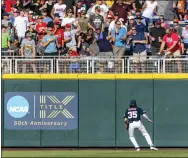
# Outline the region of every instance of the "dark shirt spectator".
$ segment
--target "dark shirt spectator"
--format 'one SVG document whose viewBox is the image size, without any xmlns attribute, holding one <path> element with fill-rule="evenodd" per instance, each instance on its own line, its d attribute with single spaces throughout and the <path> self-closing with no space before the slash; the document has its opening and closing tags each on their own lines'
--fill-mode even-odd
<svg viewBox="0 0 188 158">
<path fill-rule="evenodd" d="M 103 16 L 100 15 L 100 7 L 98 6 L 96 7 L 95 8 L 95 14 L 90 16 L 88 26 L 94 30 L 96 29 L 94 28 L 98 28 L 102 29 L 103 27 L 104 20 Z"/>
</svg>

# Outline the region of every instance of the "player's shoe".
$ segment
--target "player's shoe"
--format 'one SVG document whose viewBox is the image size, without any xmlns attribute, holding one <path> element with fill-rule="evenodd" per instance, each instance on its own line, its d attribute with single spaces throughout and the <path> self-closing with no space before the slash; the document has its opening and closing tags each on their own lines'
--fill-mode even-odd
<svg viewBox="0 0 188 158">
<path fill-rule="evenodd" d="M 157 151 L 159 150 L 155 147 L 150 147 L 150 150 L 153 150 Z"/>
<path fill-rule="evenodd" d="M 136 148 L 136 151 L 140 151 L 140 148 Z"/>
</svg>

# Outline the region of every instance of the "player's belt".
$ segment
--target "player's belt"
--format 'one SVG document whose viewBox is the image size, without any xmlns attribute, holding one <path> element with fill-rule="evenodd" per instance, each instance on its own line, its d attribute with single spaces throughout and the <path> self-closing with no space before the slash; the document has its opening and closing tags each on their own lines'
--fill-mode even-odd
<svg viewBox="0 0 188 158">
<path fill-rule="evenodd" d="M 139 121 L 129 121 L 129 123 L 137 122 Z"/>
</svg>

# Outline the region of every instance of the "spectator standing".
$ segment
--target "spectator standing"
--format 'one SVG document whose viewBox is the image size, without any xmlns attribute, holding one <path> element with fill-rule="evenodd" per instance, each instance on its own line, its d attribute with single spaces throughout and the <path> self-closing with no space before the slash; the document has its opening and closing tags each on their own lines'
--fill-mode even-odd
<svg viewBox="0 0 188 158">
<path fill-rule="evenodd" d="M 168 57 L 172 56 L 176 58 L 180 58 L 181 56 L 181 49 L 180 40 L 177 33 L 174 33 L 172 29 L 168 28 L 167 30 L 166 28 L 166 33 L 163 38 L 162 41 L 160 48 L 160 51 L 158 53 L 160 56 L 163 52 L 164 50 L 166 57 Z M 180 61 L 177 61 L 178 68 L 178 72 L 181 73 L 182 73 L 182 63 L 181 65 Z M 165 51 L 164 49 L 166 45 L 167 47 L 167 48 Z"/>
<path fill-rule="evenodd" d="M 182 32 L 182 28 L 179 24 L 179 20 L 178 19 L 174 19 L 173 23 L 173 27 L 176 32 L 179 36 L 179 38 L 181 38 Z"/>
<path fill-rule="evenodd" d="M 72 9 L 73 10 L 73 14 L 75 18 L 76 16 L 76 0 L 63 0 L 64 4 L 65 6 L 66 4 L 66 9 Z"/>
<path fill-rule="evenodd" d="M 121 59 L 124 55 L 125 51 L 125 43 L 126 35 L 127 33 L 125 28 L 123 27 L 121 27 L 121 22 L 117 20 L 115 23 L 116 25 L 115 29 L 111 31 L 111 35 L 113 43 L 113 53 L 114 57 Z"/>
<path fill-rule="evenodd" d="M 119 21 L 119 15 L 117 11 L 114 15 L 114 19 L 113 20 L 110 24 L 108 29 L 109 35 L 111 31 L 115 29 L 116 25 L 115 23 L 118 19 Z M 122 28 L 123 26 L 123 25 L 122 21 L 120 21 L 121 25 Z M 112 15 L 108 15 L 108 17 L 113 18 Z"/>
<path fill-rule="evenodd" d="M 179 0 L 177 3 L 177 14 L 179 19 L 182 20 L 185 13 L 186 0 Z"/>
<path fill-rule="evenodd" d="M 188 25 L 187 23 L 184 30 L 183 28 L 182 35 L 184 46 L 185 49 L 187 54 L 188 54 L 187 52 L 188 48 Z"/>
<path fill-rule="evenodd" d="M 150 0 L 148 1 L 147 1 L 144 3 L 142 16 L 144 17 L 147 28 L 150 22 L 151 24 L 153 22 L 152 18 L 153 20 L 153 16 L 156 11 L 156 10 L 158 3 L 154 0 Z"/>
<path fill-rule="evenodd" d="M 59 55 L 61 53 L 64 47 L 64 30 L 60 27 L 61 25 L 61 23 L 57 21 L 58 22 L 54 22 L 54 27 L 53 34 L 56 35 L 57 40 L 58 44 Z"/>
<path fill-rule="evenodd" d="M 1 22 L 2 24 L 3 25 L 7 27 L 8 27 L 8 23 L 10 23 L 9 16 L 9 14 L 8 13 L 4 13 L 3 16 L 3 18 Z"/>
<path fill-rule="evenodd" d="M 52 17 L 49 17 L 46 9 L 45 8 L 42 12 L 43 21 L 42 19 L 42 21 L 47 24 L 49 24 L 47 23 L 54 21 L 50 18 Z"/>
<path fill-rule="evenodd" d="M 116 1 L 118 2 L 113 4 L 111 9 L 113 12 L 117 12 L 119 14 L 119 18 L 120 18 L 124 19 L 124 23 L 128 22 L 127 21 L 128 12 L 131 11 L 129 9 L 129 5 L 124 3 L 123 4 L 123 0 L 118 0 Z"/>
<path fill-rule="evenodd" d="M 27 33 L 26 36 L 27 37 L 23 39 L 21 45 L 21 56 L 26 58 L 29 59 L 34 59 L 36 55 L 36 51 L 35 42 L 32 38 L 32 37 L 31 33 Z M 37 73 L 36 69 L 35 64 L 31 62 L 32 63 L 28 62 L 24 62 L 23 65 L 22 73 L 26 73 L 26 66 L 29 64 L 31 64 L 34 73 Z"/>
<path fill-rule="evenodd" d="M 165 10 L 165 19 L 169 21 L 173 21 L 174 18 L 177 18 L 176 12 L 177 14 L 176 5 L 178 1 L 179 0 L 170 0 L 170 2 L 169 0 Z"/>
<path fill-rule="evenodd" d="M 58 54 L 57 46 L 58 44 L 56 36 L 53 34 L 53 28 L 49 27 L 47 29 L 47 34 L 43 37 L 42 42 L 42 46 L 45 47 L 44 54 L 46 56 L 57 56 Z"/>
<path fill-rule="evenodd" d="M 103 30 L 104 20 L 103 16 L 100 15 L 100 8 L 101 7 L 97 6 L 95 8 L 95 14 L 90 16 L 88 24 L 89 28 L 92 28 L 95 32 L 95 28 L 99 28 Z"/>
<path fill-rule="evenodd" d="M 16 0 L 4 0 L 5 8 L 5 12 L 10 13 L 11 11 L 11 6 L 16 4 Z"/>
<path fill-rule="evenodd" d="M 114 30 L 112 30 L 111 34 L 112 35 L 107 38 L 110 39 L 111 37 L 113 44 L 113 54 L 116 59 L 121 59 L 122 59 L 125 53 L 126 47 L 125 42 L 127 33 L 125 28 L 123 27 L 121 27 L 121 22 L 118 20 L 115 22 L 116 26 Z M 122 65 L 121 67 L 121 62 L 122 61 L 118 60 L 115 63 L 115 71 L 116 73 L 120 73 L 121 71 Z"/>
<path fill-rule="evenodd" d="M 57 2 L 53 7 L 52 11 L 51 12 L 51 16 L 54 20 L 54 15 L 55 13 L 59 14 L 61 20 L 62 19 L 63 19 L 65 15 L 65 12 L 66 6 L 67 5 L 63 4 L 63 0 L 57 0 Z"/>
<path fill-rule="evenodd" d="M 10 47 L 10 37 L 7 31 L 6 32 L 6 27 L 7 26 L 3 25 L 1 27 L 2 36 L 1 34 L 2 43 L 1 47 L 1 51 L 8 51 L 8 50 Z M 7 57 L 8 53 L 9 52 L 2 52 L 2 55 L 6 55 Z"/>
<path fill-rule="evenodd" d="M 25 10 L 21 9 L 20 11 L 20 15 L 19 16 L 15 18 L 14 25 L 18 38 L 21 44 L 21 41 L 24 37 L 25 39 L 25 32 L 27 31 L 28 23 L 29 25 L 28 19 L 29 18 L 25 17 L 24 18 Z"/>
<path fill-rule="evenodd" d="M 71 9 L 67 9 L 67 16 L 64 18 L 62 20 L 61 26 L 65 26 L 67 24 L 76 25 L 76 20 L 74 16 L 73 15 L 73 10 Z"/>
<path fill-rule="evenodd" d="M 35 23 L 34 22 L 30 22 L 29 24 L 29 28 L 26 32 L 26 35 L 29 33 L 34 41 L 35 41 L 35 44 L 37 44 L 38 38 L 38 33 L 35 29 Z"/>
<path fill-rule="evenodd" d="M 129 16 L 128 19 L 129 19 L 127 29 L 128 34 L 132 34 L 132 27 L 136 26 L 135 25 L 134 16 Z"/>
<path fill-rule="evenodd" d="M 28 13 L 29 13 L 28 16 L 28 22 L 35 22 L 35 19 L 33 17 L 33 11 L 30 10 Z"/>
<path fill-rule="evenodd" d="M 71 48 L 73 50 L 77 51 L 77 45 L 75 36 L 80 30 L 79 25 L 76 26 L 79 28 L 75 29 L 72 29 L 71 31 L 71 24 L 66 24 L 65 27 L 64 37 L 64 41 L 66 45 L 66 47 Z"/>
<path fill-rule="evenodd" d="M 150 33 L 150 38 L 152 42 L 151 45 L 151 51 L 152 55 L 155 55 L 153 56 L 157 55 L 158 51 L 159 52 L 160 47 L 163 37 L 165 34 L 165 30 L 162 26 L 161 28 L 161 24 L 160 21 L 156 21 L 158 22 L 155 22 L 155 27 L 151 28 Z"/>
<path fill-rule="evenodd" d="M 142 17 L 140 15 L 136 16 L 135 20 L 136 18 L 136 24 L 135 25 L 136 31 L 137 33 L 141 33 L 145 35 L 146 40 L 148 41 L 148 32 L 147 28 L 141 21 Z"/>
<path fill-rule="evenodd" d="M 53 0 L 49 0 L 45 2 L 45 4 L 39 9 L 42 11 L 45 9 L 47 13 L 47 16 L 51 18 L 53 18 L 51 16 L 51 12 L 53 8 L 54 4 L 54 1 Z"/>
<path fill-rule="evenodd" d="M 86 41 L 89 45 L 93 44 L 94 40 L 94 33 L 93 29 L 89 28 L 87 31 L 86 35 L 87 35 Z"/>
<path fill-rule="evenodd" d="M 170 27 L 170 26 L 166 21 L 165 23 L 164 16 L 163 15 L 159 17 L 161 23 L 161 27 L 165 28 L 166 29 Z"/>
<path fill-rule="evenodd" d="M 139 32 L 137 32 L 136 27 L 133 27 L 132 29 L 133 33 L 132 37 L 131 37 L 129 42 L 128 40 L 128 45 L 131 42 L 133 46 L 133 59 L 134 69 L 137 74 L 138 72 L 138 65 L 140 61 L 141 63 L 141 67 L 143 74 L 145 71 L 145 67 L 144 63 L 146 60 L 147 56 L 146 47 L 147 41 L 143 33 Z"/>
<path fill-rule="evenodd" d="M 36 25 L 36 31 L 38 32 L 39 36 L 39 43 L 45 35 L 46 33 L 46 27 L 47 27 L 46 23 L 43 22 L 43 20 L 42 16 L 38 16 L 38 23 Z"/>
<path fill-rule="evenodd" d="M 161 0 L 156 2 L 158 3 L 157 7 L 157 13 L 160 17 L 161 15 L 164 16 L 165 14 L 165 10 L 167 6 L 168 2 L 168 1 Z"/>
<path fill-rule="evenodd" d="M 87 14 L 89 18 L 93 13 L 92 12 L 93 7 L 95 4 L 95 0 L 91 0 L 90 7 L 87 11 Z"/>
<path fill-rule="evenodd" d="M 79 37 L 78 38 L 78 45 L 77 46 L 79 50 L 79 55 L 82 56 L 91 56 L 92 54 L 92 52 L 90 50 L 89 45 L 86 41 L 87 35 L 85 33 L 81 33 Z"/>
<path fill-rule="evenodd" d="M 105 16 L 107 13 L 109 9 L 108 8 L 102 1 L 103 0 L 96 0 L 96 4 L 92 7 L 91 13 L 94 14 L 95 14 L 95 9 L 96 7 L 100 7 L 100 15 L 102 15 L 104 19 L 105 17 Z"/>
<path fill-rule="evenodd" d="M 79 13 L 81 13 L 81 17 L 77 19 L 78 23 L 80 27 L 81 32 L 82 32 L 86 33 L 88 28 L 88 20 L 89 20 L 86 16 L 86 12 L 87 11 L 83 10 Z"/>
<path fill-rule="evenodd" d="M 133 0 L 132 6 L 134 10 L 134 11 L 139 10 L 141 10 L 143 5 L 144 4 L 142 0 Z"/>
<path fill-rule="evenodd" d="M 98 56 L 108 58 L 114 57 L 113 56 L 112 50 L 113 51 L 111 43 L 109 42 L 110 38 L 109 38 L 107 33 L 103 31 L 102 32 L 100 28 L 98 29 L 96 29 L 95 37 L 97 44 L 99 48 L 99 52 Z"/>
</svg>

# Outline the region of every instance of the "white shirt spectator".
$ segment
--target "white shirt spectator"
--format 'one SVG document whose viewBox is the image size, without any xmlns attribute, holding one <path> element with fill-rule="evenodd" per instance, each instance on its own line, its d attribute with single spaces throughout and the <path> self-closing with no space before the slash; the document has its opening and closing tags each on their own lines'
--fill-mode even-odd
<svg viewBox="0 0 188 158">
<path fill-rule="evenodd" d="M 67 24 L 72 24 L 76 25 L 76 19 L 74 17 L 68 18 L 70 17 L 66 17 L 62 19 L 62 21 L 61 26 L 65 26 Z"/>
<path fill-rule="evenodd" d="M 73 51 L 75 47 L 76 48 L 77 43 L 76 42 L 75 36 L 76 34 L 79 30 L 77 29 L 75 29 L 70 31 L 65 31 L 64 34 L 64 38 L 70 38 L 71 36 L 72 40 L 70 42 L 66 43 L 66 47 L 68 47 L 73 48 Z"/>
<path fill-rule="evenodd" d="M 157 6 L 158 4 L 155 0 L 152 4 L 150 1 L 146 1 L 146 7 L 142 14 L 142 16 L 148 18 L 152 18 L 153 16 L 154 10 Z"/>
<path fill-rule="evenodd" d="M 62 18 L 63 20 L 65 13 L 66 5 L 65 4 L 59 5 L 57 2 L 54 6 L 54 11 L 55 9 L 54 14 L 57 13 L 59 14 L 61 20 Z"/>
<path fill-rule="evenodd" d="M 26 17 L 25 17 L 20 16 L 16 17 L 14 22 L 14 26 L 16 29 L 16 30 L 18 37 L 25 37 L 25 32 L 27 31 L 27 27 L 29 26 L 28 18 Z"/>
<path fill-rule="evenodd" d="M 104 18 L 105 14 L 109 11 L 109 8 L 104 4 L 100 5 L 94 5 L 91 10 L 91 13 L 94 14 L 95 14 L 95 7 L 98 6 L 100 7 L 101 11 L 100 12 L 100 16 L 101 14 Z"/>
</svg>

